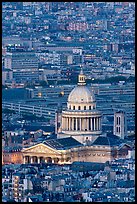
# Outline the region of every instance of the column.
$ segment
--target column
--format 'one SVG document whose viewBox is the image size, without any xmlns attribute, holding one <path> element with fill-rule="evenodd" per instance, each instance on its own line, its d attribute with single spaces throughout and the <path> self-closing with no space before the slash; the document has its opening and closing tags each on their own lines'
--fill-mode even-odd
<svg viewBox="0 0 137 204">
<path fill-rule="evenodd" d="M 67 118 L 66 116 L 65 125 L 67 131 L 67 124 L 68 126 Z"/>
<path fill-rule="evenodd" d="M 66 118 L 64 116 L 64 130 L 66 130 Z"/>
<path fill-rule="evenodd" d="M 101 117 L 100 120 L 99 124 L 100 126 L 100 131 L 102 129 L 101 122 Z"/>
<path fill-rule="evenodd" d="M 63 118 L 64 124 L 63 122 L 64 128 L 65 131 L 66 129 L 66 118 L 65 117 Z"/>
<path fill-rule="evenodd" d="M 98 120 L 98 130 L 100 130 L 100 125 L 99 127 L 100 119 L 99 117 Z"/>
<path fill-rule="evenodd" d="M 98 118 L 96 118 L 96 130 L 98 130 Z"/>
<path fill-rule="evenodd" d="M 33 162 L 33 157 L 31 155 L 30 160 L 31 165 Z"/>
<path fill-rule="evenodd" d="M 71 130 L 71 118 L 69 118 L 69 130 Z"/>
<path fill-rule="evenodd" d="M 68 131 L 69 123 L 69 119 L 68 121 L 69 118 L 67 116 L 67 120 L 66 125 Z"/>
<path fill-rule="evenodd" d="M 30 156 L 28 156 L 28 165 L 30 162 Z"/>
<path fill-rule="evenodd" d="M 78 129 L 78 118 L 74 119 L 76 120 L 76 132 Z"/>
<path fill-rule="evenodd" d="M 94 130 L 96 130 L 96 118 L 94 118 Z"/>
<path fill-rule="evenodd" d="M 86 119 L 87 127 L 87 131 L 89 131 L 89 118 Z"/>
<path fill-rule="evenodd" d="M 90 118 L 87 118 L 87 120 L 88 132 L 90 129 Z"/>
<path fill-rule="evenodd" d="M 55 163 L 53 158 L 52 157 L 52 162 L 50 163 Z"/>
<path fill-rule="evenodd" d="M 87 124 L 87 118 L 85 118 L 85 129 L 87 130 L 88 129 Z"/>
<path fill-rule="evenodd" d="M 68 131 L 69 129 L 69 116 L 68 118 Z"/>
<path fill-rule="evenodd" d="M 100 131 L 100 118 L 98 118 L 98 128 Z"/>
<path fill-rule="evenodd" d="M 80 118 L 77 118 L 77 121 L 78 131 L 80 131 Z"/>
<path fill-rule="evenodd" d="M 85 129 L 88 130 L 88 125 L 87 118 L 85 118 Z"/>
<path fill-rule="evenodd" d="M 47 159 L 45 157 L 44 159 L 45 163 L 47 163 Z"/>
<path fill-rule="evenodd" d="M 92 130 L 92 118 L 90 118 L 91 128 L 91 132 Z"/>
<path fill-rule="evenodd" d="M 64 117 L 62 117 L 62 128 L 64 131 Z"/>
<path fill-rule="evenodd" d="M 83 125 L 82 123 L 83 127 L 83 131 L 85 131 L 85 118 L 83 118 Z"/>
<path fill-rule="evenodd" d="M 87 118 L 85 118 L 85 129 L 88 130 L 88 127 Z"/>
<path fill-rule="evenodd" d="M 25 164 L 26 159 L 24 155 L 23 158 L 23 164 Z"/>
<path fill-rule="evenodd" d="M 74 118 L 72 118 L 72 132 L 74 129 Z"/>
<path fill-rule="evenodd" d="M 65 119 L 65 128 L 67 131 L 67 116 Z"/>
<path fill-rule="evenodd" d="M 88 121 L 89 131 L 91 131 L 91 118 L 88 118 Z"/>
<path fill-rule="evenodd" d="M 81 118 L 81 131 L 83 131 L 83 118 Z"/>
<path fill-rule="evenodd" d="M 84 117 L 83 122 L 83 129 L 85 132 L 86 126 L 86 119 Z"/>
<path fill-rule="evenodd" d="M 65 130 L 67 130 L 67 118 L 65 116 Z"/>
<path fill-rule="evenodd" d="M 40 157 L 37 157 L 37 160 L 39 164 L 40 162 Z"/>
<path fill-rule="evenodd" d="M 81 118 L 79 118 L 79 129 L 81 132 Z"/>
<path fill-rule="evenodd" d="M 67 130 L 69 130 L 69 118 L 68 116 L 67 123 Z"/>
</svg>

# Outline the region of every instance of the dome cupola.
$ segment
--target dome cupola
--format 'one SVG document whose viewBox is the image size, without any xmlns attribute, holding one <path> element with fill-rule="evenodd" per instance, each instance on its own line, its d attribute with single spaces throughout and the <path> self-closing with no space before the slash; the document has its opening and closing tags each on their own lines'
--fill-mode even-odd
<svg viewBox="0 0 137 204">
<path fill-rule="evenodd" d="M 73 89 L 69 95 L 68 99 L 68 103 L 71 104 L 86 104 L 95 103 L 95 97 L 93 93 L 89 90 L 87 86 L 84 85 L 86 85 L 85 76 L 83 72 L 82 67 L 79 75 L 78 78 L 78 85 Z"/>
<path fill-rule="evenodd" d="M 79 75 L 78 78 L 78 85 L 86 85 L 85 78 L 85 76 L 83 72 L 82 67 Z"/>
</svg>

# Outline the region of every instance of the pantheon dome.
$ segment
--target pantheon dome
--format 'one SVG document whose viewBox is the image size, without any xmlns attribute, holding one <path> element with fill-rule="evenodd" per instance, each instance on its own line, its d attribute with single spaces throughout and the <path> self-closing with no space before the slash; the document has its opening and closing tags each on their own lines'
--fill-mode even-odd
<svg viewBox="0 0 137 204">
<path fill-rule="evenodd" d="M 68 100 L 69 103 L 90 103 L 95 102 L 95 97 L 93 93 L 91 95 L 91 93 L 87 87 L 85 86 L 78 86 L 74 88 L 69 95 Z"/>
<path fill-rule="evenodd" d="M 71 91 L 68 97 L 67 105 L 67 109 L 62 111 L 62 115 L 61 126 L 60 131 L 61 129 L 61 134 L 58 134 L 58 138 L 67 137 L 73 137 L 79 141 L 79 142 L 83 143 L 87 140 L 92 141 L 98 137 L 102 132 L 101 123 L 101 112 L 97 110 L 96 109 L 96 102 L 94 94 L 92 93 L 86 85 L 85 79 L 85 75 L 81 69 L 79 76 L 78 77 L 78 83 L 76 87 Z"/>
</svg>

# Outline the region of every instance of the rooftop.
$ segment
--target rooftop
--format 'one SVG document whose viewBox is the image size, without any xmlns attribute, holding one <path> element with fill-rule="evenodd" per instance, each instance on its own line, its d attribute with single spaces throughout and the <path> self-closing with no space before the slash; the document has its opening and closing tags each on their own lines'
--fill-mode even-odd
<svg viewBox="0 0 137 204">
<path fill-rule="evenodd" d="M 113 146 L 120 146 L 118 145 L 122 144 L 123 140 L 118 137 L 114 135 L 111 135 L 107 136 L 99 136 L 92 144 L 93 146 L 98 145 Z"/>
<path fill-rule="evenodd" d="M 69 138 L 54 139 L 50 139 L 43 142 L 45 144 L 53 148 L 58 149 L 67 149 L 78 146 L 83 146 L 83 144 L 82 144 L 73 138 L 71 137 L 67 137 Z"/>
</svg>

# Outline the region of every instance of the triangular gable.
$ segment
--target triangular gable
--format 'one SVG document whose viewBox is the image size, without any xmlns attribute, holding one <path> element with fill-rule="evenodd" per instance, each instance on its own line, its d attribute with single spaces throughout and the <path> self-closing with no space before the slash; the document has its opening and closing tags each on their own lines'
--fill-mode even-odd
<svg viewBox="0 0 137 204">
<path fill-rule="evenodd" d="M 123 143 L 119 146 L 118 150 L 119 149 L 126 147 L 131 148 L 131 146 L 129 144 Z"/>
<path fill-rule="evenodd" d="M 30 153 L 28 152 L 33 153 L 44 153 L 47 154 L 45 153 L 51 154 L 49 153 L 53 154 L 57 153 L 55 154 L 62 154 L 60 152 L 53 148 L 49 147 L 49 146 L 42 143 L 40 143 L 35 145 L 34 145 L 28 148 L 23 148 L 22 151 L 24 153 Z"/>
</svg>

